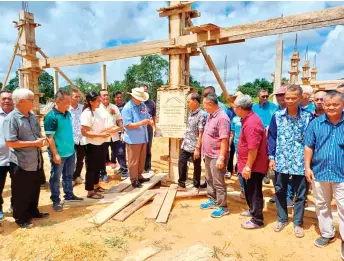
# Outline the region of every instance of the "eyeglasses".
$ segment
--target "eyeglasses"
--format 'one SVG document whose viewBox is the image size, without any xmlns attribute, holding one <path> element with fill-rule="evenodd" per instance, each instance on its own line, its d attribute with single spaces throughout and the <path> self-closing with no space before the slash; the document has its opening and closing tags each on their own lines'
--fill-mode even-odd
<svg viewBox="0 0 344 261">
<path fill-rule="evenodd" d="M 318 98 L 314 99 L 314 101 L 324 101 L 324 99 L 322 98 Z"/>
<path fill-rule="evenodd" d="M 266 95 L 260 96 L 264 99 L 266 99 L 270 96 Z"/>
</svg>

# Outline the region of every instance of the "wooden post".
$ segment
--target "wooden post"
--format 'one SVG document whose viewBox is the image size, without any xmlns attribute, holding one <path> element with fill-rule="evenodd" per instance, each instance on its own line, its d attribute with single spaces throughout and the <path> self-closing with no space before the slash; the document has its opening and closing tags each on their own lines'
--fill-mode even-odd
<svg viewBox="0 0 344 261">
<path fill-rule="evenodd" d="M 59 78 L 58 80 L 59 75 L 58 71 L 55 70 L 54 73 L 54 94 L 56 94 L 59 89 Z"/>
<path fill-rule="evenodd" d="M 22 87 L 31 90 L 34 94 L 34 105 L 33 109 L 34 113 L 38 116 L 40 115 L 39 98 L 41 95 L 38 88 L 38 78 L 42 70 L 40 69 L 39 64 L 39 60 L 36 53 L 39 49 L 36 44 L 35 37 L 35 28 L 40 25 L 34 22 L 34 14 L 20 10 L 19 21 L 16 26 L 22 28 L 23 31 L 20 38 L 20 42 L 19 47 L 23 61 L 23 67 L 19 69 L 21 76 L 21 83 Z"/>
<path fill-rule="evenodd" d="M 282 77 L 283 57 L 283 41 L 282 39 L 278 39 L 276 42 L 276 54 L 275 67 L 274 82 L 274 86 L 273 91 L 274 93 L 281 87 Z M 276 98 L 274 95 L 273 99 L 275 103 L 277 102 Z"/>
<path fill-rule="evenodd" d="M 190 56 L 187 54 L 169 54 L 169 85 L 174 87 L 182 85 L 187 85 L 189 82 L 189 62 Z M 178 161 L 180 150 L 181 143 L 179 139 L 175 138 L 169 138 L 169 181 L 177 183 L 179 175 L 178 172 Z M 177 14 L 169 16 L 169 38 L 172 39 L 181 36 L 183 30 L 186 26 L 186 18 L 185 14 Z M 171 1 L 170 6 L 177 5 L 181 3 L 180 1 Z"/>
<path fill-rule="evenodd" d="M 101 69 L 101 83 L 102 89 L 107 89 L 107 77 L 106 68 L 106 64 L 102 64 Z"/>
</svg>

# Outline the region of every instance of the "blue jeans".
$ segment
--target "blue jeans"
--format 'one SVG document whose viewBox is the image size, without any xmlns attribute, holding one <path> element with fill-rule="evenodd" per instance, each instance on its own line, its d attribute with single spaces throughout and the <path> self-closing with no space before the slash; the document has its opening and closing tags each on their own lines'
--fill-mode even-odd
<svg viewBox="0 0 344 261">
<path fill-rule="evenodd" d="M 294 225 L 300 226 L 303 224 L 303 220 L 305 204 L 307 187 L 307 182 L 305 176 L 301 175 L 292 175 L 292 185 L 295 191 L 296 195 L 296 199 L 294 205 Z M 278 217 L 278 221 L 283 223 L 288 221 L 287 202 L 286 198 L 287 189 L 289 181 L 289 175 L 277 172 L 276 173 L 276 183 L 275 187 L 276 191 L 275 196 L 276 194 L 276 204 Z"/>
<path fill-rule="evenodd" d="M 292 177 L 291 177 L 288 182 L 287 193 L 286 192 L 287 199 L 293 200 L 295 195 L 295 194 L 292 183 Z M 272 179 L 274 187 L 276 186 L 276 178 L 275 173 L 272 173 L 270 177 Z"/>
<path fill-rule="evenodd" d="M 240 186 L 241 191 L 244 191 L 244 180 L 241 173 L 236 174 L 238 175 Z"/>
<path fill-rule="evenodd" d="M 62 173 L 62 182 L 63 190 L 65 194 L 64 198 L 67 199 L 71 198 L 73 195 L 73 188 L 72 184 L 74 171 L 75 167 L 75 154 L 68 157 L 61 158 L 62 160 L 61 164 L 54 164 L 53 159 L 51 152 L 49 150 L 48 153 L 51 164 L 51 168 L 50 185 L 51 195 L 50 199 L 55 203 L 60 202 L 60 178 Z"/>
<path fill-rule="evenodd" d="M 120 166 L 120 173 L 121 175 L 125 175 L 129 172 L 128 171 L 126 160 L 126 154 L 125 143 L 119 140 L 118 141 L 112 142 L 110 144 L 113 157 L 114 158 L 116 158 Z"/>
</svg>

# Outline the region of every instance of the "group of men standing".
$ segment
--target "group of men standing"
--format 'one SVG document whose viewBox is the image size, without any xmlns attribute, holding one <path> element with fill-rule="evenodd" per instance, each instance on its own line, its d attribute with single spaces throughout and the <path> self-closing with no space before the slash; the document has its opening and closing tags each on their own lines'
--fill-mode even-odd
<svg viewBox="0 0 344 261">
<path fill-rule="evenodd" d="M 45 137 L 42 135 L 38 120 L 32 112 L 34 95 L 29 89 L 17 89 L 12 93 L 6 90 L 0 92 L 0 220 L 4 218 L 2 193 L 5 185 L 7 173 L 11 175 L 11 210 L 16 223 L 23 228 L 33 228 L 32 219 L 49 218 L 49 213 L 41 213 L 38 209 L 40 186 L 46 183 L 43 166 L 42 147 L 48 147 L 48 153 L 51 165 L 50 178 L 49 182 L 54 211 L 63 211 L 63 205 L 60 198 L 60 186 L 61 176 L 65 201 L 83 201 L 82 197 L 76 196 L 73 192 L 73 185 L 85 183 L 85 187 L 89 192 L 86 196 L 95 199 L 100 198 L 105 190 L 99 186 L 95 178 L 100 176 L 103 181 L 109 180 L 106 173 L 106 153 L 111 146 L 112 158 L 117 160 L 120 166 L 119 171 L 122 178 L 130 177 L 133 187 L 141 187 L 141 183 L 150 180 L 143 177 L 141 173 L 151 170 L 151 149 L 156 110 L 154 101 L 150 100 L 147 91 L 147 85 L 135 88 L 131 92 L 131 99 L 126 105 L 123 100 L 123 94 L 118 91 L 114 93 L 114 100 L 117 105 L 111 104 L 108 90 L 103 90 L 93 95 L 86 95 L 86 106 L 80 104 L 80 93 L 76 89 L 71 92 L 61 89 L 55 94 L 55 106 L 44 116 L 44 125 Z M 98 154 L 90 155 L 89 142 L 95 140 L 94 148 L 100 149 Z M 80 175 L 86 159 L 86 182 Z M 88 115 L 86 110 L 88 107 L 90 118 L 86 119 Z M 95 166 L 98 175 L 94 174 Z M 96 146 L 101 139 L 100 146 Z M 126 158 L 128 152 L 128 165 Z M 100 124 L 104 129 L 99 129 Z M 91 160 L 89 156 L 94 156 Z"/>
<path fill-rule="evenodd" d="M 338 87 L 336 91 L 323 92 L 319 90 L 314 96 L 314 103 L 310 100 L 313 90 L 307 86 L 287 84 L 274 93 L 278 102 L 278 106 L 268 101 L 269 95 L 264 89 L 258 92 L 259 103 L 253 104 L 250 96 L 239 93 L 232 104 L 232 112 L 221 106 L 211 86 L 203 90 L 203 112 L 200 108 L 201 97 L 196 93 L 190 93 L 186 99 L 190 111 L 179 160 L 179 190 L 185 190 L 185 183 L 187 175 L 187 161 L 191 158 L 194 164 L 194 175 L 193 179 L 194 191 L 200 188 L 201 158 L 204 158 L 208 201 L 200 205 L 201 209 L 215 209 L 210 215 L 215 218 L 229 214 L 225 181 L 226 167 L 229 159 L 231 144 L 237 138 L 235 146 L 238 163 L 237 169 L 242 191 L 249 209 L 239 214 L 251 218 L 240 226 L 245 229 L 255 229 L 264 226 L 262 185 L 264 178 L 268 184 L 267 172 L 274 173 L 273 180 L 276 194 L 271 201 L 276 202 L 278 219 L 274 228 L 274 232 L 281 232 L 288 224 L 287 206 L 294 206 L 294 231 L 296 238 L 304 237 L 303 220 L 307 194 L 310 184 L 312 187 L 321 236 L 313 242 L 317 247 L 323 247 L 333 241 L 335 233 L 331 211 L 331 201 L 334 194 L 340 220 L 341 256 L 344 260 L 344 134 L 344 85 Z"/>
</svg>

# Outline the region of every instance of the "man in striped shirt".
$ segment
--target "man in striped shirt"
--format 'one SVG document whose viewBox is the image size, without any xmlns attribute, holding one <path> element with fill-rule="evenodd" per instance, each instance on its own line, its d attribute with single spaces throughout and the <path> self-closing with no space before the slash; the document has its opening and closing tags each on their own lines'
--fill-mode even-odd
<svg viewBox="0 0 344 261">
<path fill-rule="evenodd" d="M 333 224 L 331 209 L 331 203 L 333 193 L 337 203 L 338 214 L 340 221 L 339 228 L 342 241 L 341 244 L 341 256 L 344 261 L 344 167 L 344 115 L 343 111 L 344 105 L 344 94 L 334 91 L 329 91 L 325 97 L 324 104 L 325 113 L 310 123 L 305 134 L 305 175 L 308 181 L 312 184 L 315 203 L 321 237 L 315 240 L 314 244 L 319 247 L 323 247 L 335 239 L 335 230 Z"/>
</svg>

